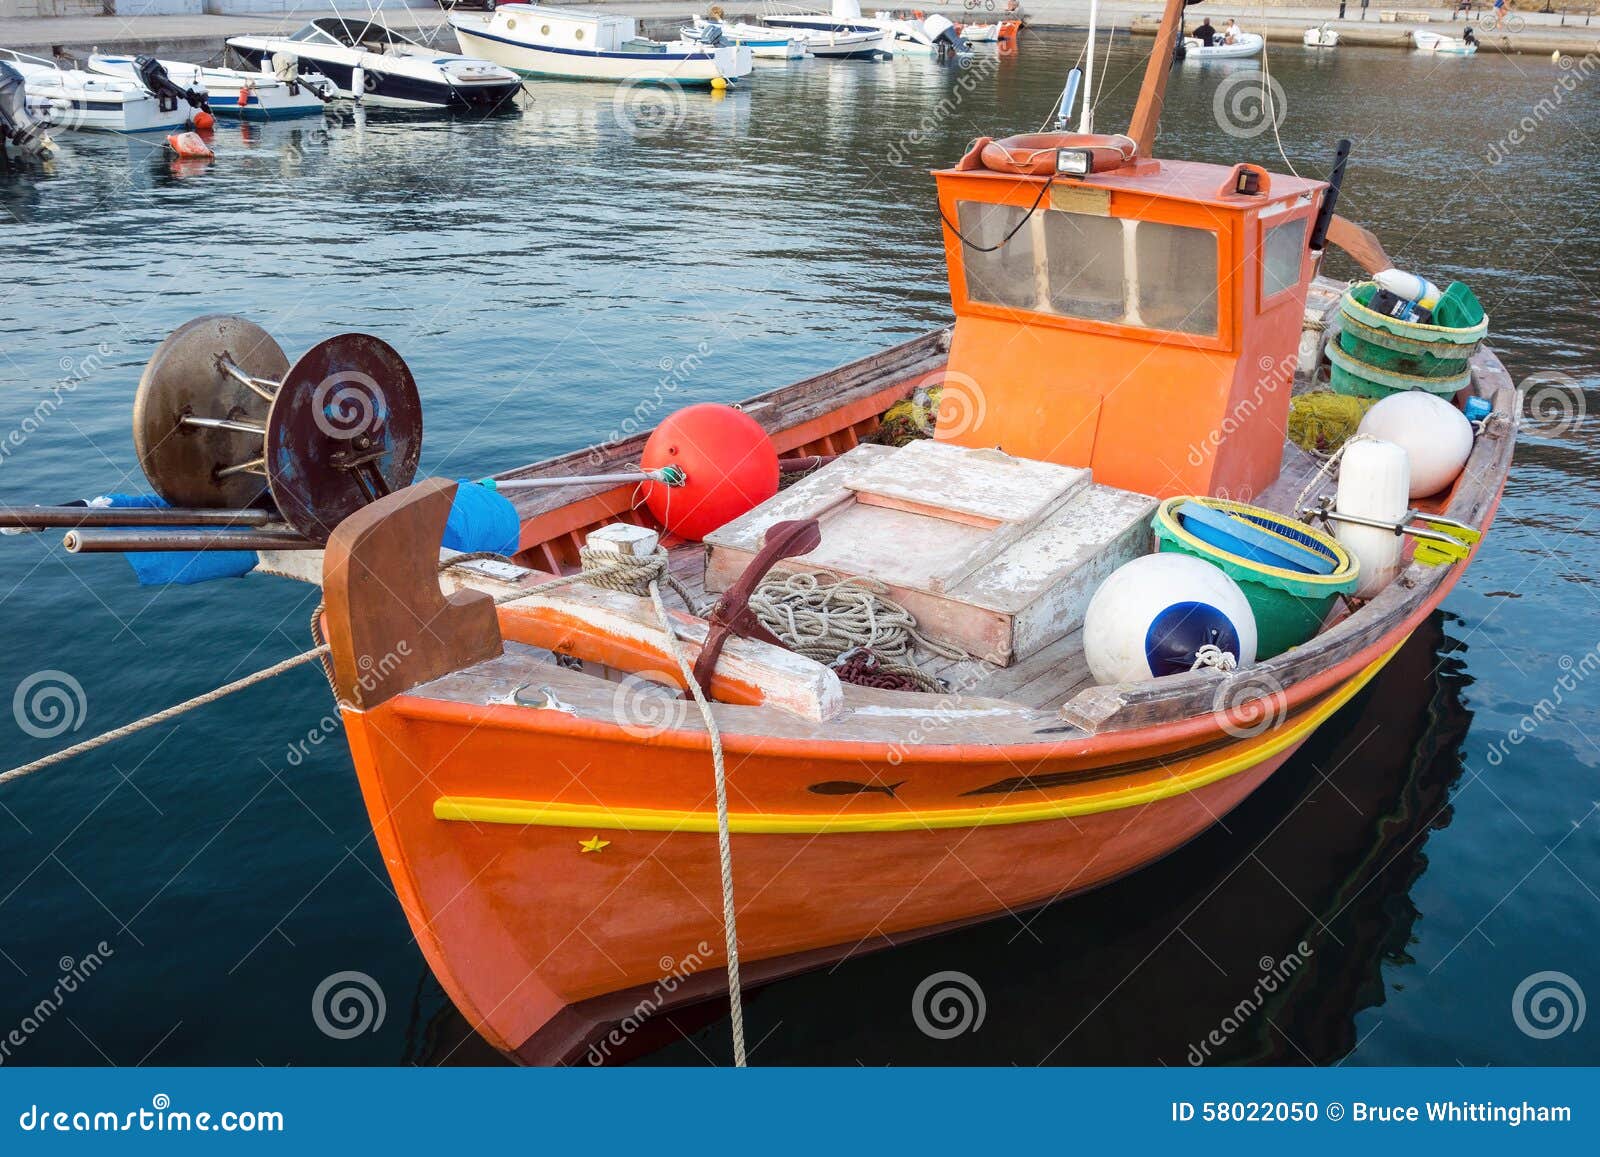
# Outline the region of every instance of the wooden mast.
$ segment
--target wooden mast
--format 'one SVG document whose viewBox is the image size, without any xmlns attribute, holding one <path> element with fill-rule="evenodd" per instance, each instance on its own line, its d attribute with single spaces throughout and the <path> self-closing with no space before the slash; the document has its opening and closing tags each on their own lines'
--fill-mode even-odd
<svg viewBox="0 0 1600 1157">
<path fill-rule="evenodd" d="M 1186 0 L 1166 0 L 1165 10 L 1147 65 L 1128 132 L 1134 143 L 1136 156 L 1151 158 L 1176 44 L 1181 33 Z M 1327 241 L 1348 253 L 1368 274 L 1390 268 L 1393 264 L 1374 234 L 1344 217 L 1335 215 L 1328 230 Z"/>
<path fill-rule="evenodd" d="M 1152 157 L 1153 143 L 1163 106 L 1166 87 L 1176 45 L 1181 32 L 1186 0 L 1166 0 L 1162 22 L 1155 39 L 1128 132 L 1136 147 L 1136 156 Z"/>
</svg>

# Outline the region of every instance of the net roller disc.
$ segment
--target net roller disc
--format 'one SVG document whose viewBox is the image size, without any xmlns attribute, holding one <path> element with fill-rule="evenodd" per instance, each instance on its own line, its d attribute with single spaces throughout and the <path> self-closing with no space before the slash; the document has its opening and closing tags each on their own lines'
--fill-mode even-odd
<svg viewBox="0 0 1600 1157">
<path fill-rule="evenodd" d="M 414 378 L 400 355 L 379 337 L 348 332 L 328 339 L 311 348 L 289 368 L 267 414 L 264 457 L 271 495 L 284 519 L 304 536 L 325 542 L 339 523 L 365 505 L 412 482 L 419 463 L 422 438 L 422 409 Z"/>
<path fill-rule="evenodd" d="M 208 315 L 191 320 L 172 332 L 152 355 L 139 382 L 133 409 L 133 436 L 137 456 L 151 486 L 170 506 L 241 509 L 270 502 L 262 463 L 262 428 L 269 413 L 271 388 L 289 369 L 288 359 L 274 339 L 256 324 L 235 315 Z"/>
</svg>

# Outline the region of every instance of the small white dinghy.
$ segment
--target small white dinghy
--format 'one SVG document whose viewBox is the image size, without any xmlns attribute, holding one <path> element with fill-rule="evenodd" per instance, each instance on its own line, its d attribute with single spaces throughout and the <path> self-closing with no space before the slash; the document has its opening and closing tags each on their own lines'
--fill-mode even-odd
<svg viewBox="0 0 1600 1157">
<path fill-rule="evenodd" d="M 23 77 L 29 110 L 52 128 L 68 130 L 95 130 L 131 133 L 172 130 L 188 124 L 192 110 L 188 104 L 171 96 L 154 96 L 137 80 L 99 75 L 74 68 L 62 68 L 50 60 L 0 48 L 0 56 Z"/>
<path fill-rule="evenodd" d="M 1325 22 L 1319 26 L 1306 29 L 1303 34 L 1303 43 L 1306 47 L 1319 48 L 1331 48 L 1337 46 L 1339 38 L 1338 30 L 1332 28 Z"/>
<path fill-rule="evenodd" d="M 1190 37 L 1184 39 L 1185 60 L 1209 60 L 1253 57 L 1260 54 L 1264 44 L 1264 37 L 1260 34 L 1244 32 L 1238 34 L 1236 40 L 1230 44 L 1217 40 L 1210 46 L 1204 46 L 1199 39 Z"/>
<path fill-rule="evenodd" d="M 1471 28 L 1466 28 L 1462 38 L 1448 37 L 1438 33 L 1421 30 L 1412 30 L 1412 40 L 1416 50 L 1429 53 L 1460 55 L 1474 55 L 1479 47 L 1475 33 Z"/>
<path fill-rule="evenodd" d="M 159 62 L 176 85 L 206 94 L 208 110 L 215 115 L 250 120 L 280 119 L 320 113 L 326 100 L 332 97 L 332 82 L 317 74 L 299 75 L 297 62 L 288 57 L 285 62 L 286 78 L 268 72 L 204 67 L 184 62 L 163 60 Z M 103 75 L 139 79 L 136 57 L 95 53 L 88 60 L 89 71 Z"/>
</svg>

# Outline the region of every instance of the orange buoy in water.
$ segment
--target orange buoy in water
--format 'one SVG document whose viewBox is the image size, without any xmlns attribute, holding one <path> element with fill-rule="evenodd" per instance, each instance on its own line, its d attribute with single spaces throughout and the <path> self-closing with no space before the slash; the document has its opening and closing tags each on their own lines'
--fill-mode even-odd
<svg viewBox="0 0 1600 1157">
<path fill-rule="evenodd" d="M 215 126 L 215 116 L 204 108 L 196 109 L 191 119 L 196 130 L 203 131 L 209 131 Z"/>
<path fill-rule="evenodd" d="M 169 135 L 166 139 L 169 147 L 180 157 L 193 158 L 214 158 L 214 152 L 196 132 L 183 132 Z"/>
<path fill-rule="evenodd" d="M 733 407 L 711 403 L 692 405 L 669 416 L 648 438 L 640 463 L 647 471 L 675 465 L 686 475 L 684 485 L 672 488 L 661 482 L 644 483 L 647 507 L 667 529 L 683 538 L 697 541 L 776 494 L 779 480 L 778 455 L 765 431 L 755 420 Z"/>
</svg>

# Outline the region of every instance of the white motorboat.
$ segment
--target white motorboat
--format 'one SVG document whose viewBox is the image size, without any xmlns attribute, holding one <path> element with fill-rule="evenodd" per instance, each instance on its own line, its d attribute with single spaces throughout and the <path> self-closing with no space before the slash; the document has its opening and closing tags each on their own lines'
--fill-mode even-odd
<svg viewBox="0 0 1600 1157">
<path fill-rule="evenodd" d="M 1303 43 L 1306 47 L 1319 48 L 1330 48 L 1338 46 L 1339 32 L 1325 22 L 1319 26 L 1306 29 L 1303 34 Z"/>
<path fill-rule="evenodd" d="M 660 42 L 640 37 L 634 17 L 522 4 L 504 4 L 485 14 L 451 13 L 447 18 L 463 51 L 473 52 L 524 75 L 637 83 L 662 83 L 700 87 L 724 88 L 752 72 L 752 54 L 747 46 L 712 46 L 691 41 Z"/>
<path fill-rule="evenodd" d="M 840 60 L 891 60 L 894 55 L 889 34 L 881 30 L 863 32 L 790 29 L 788 33 L 804 44 L 809 54 L 819 59 Z"/>
<path fill-rule="evenodd" d="M 880 32 L 885 35 L 887 49 L 895 54 L 948 56 L 969 52 L 969 45 L 957 34 L 955 26 L 947 17 L 935 14 L 922 18 L 882 11 L 866 17 L 861 11 L 859 0 L 832 0 L 830 12 L 824 13 L 771 4 L 762 12 L 762 23 L 770 27 L 811 32 L 862 33 Z"/>
<path fill-rule="evenodd" d="M 130 133 L 171 130 L 188 124 L 192 107 L 175 96 L 152 95 L 139 81 L 93 74 L 76 68 L 63 68 L 52 61 L 1 48 L 0 55 L 24 80 L 27 109 L 50 128 L 73 130 L 98 130 Z"/>
<path fill-rule="evenodd" d="M 205 67 L 183 62 L 161 60 L 160 64 L 174 84 L 205 95 L 207 109 L 215 115 L 250 120 L 266 120 L 318 114 L 333 93 L 332 82 L 318 74 L 300 74 L 296 63 L 290 57 L 286 62 L 286 76 L 280 77 L 269 72 Z M 140 79 L 137 57 L 94 53 L 88 61 L 89 71 L 104 75 Z"/>
<path fill-rule="evenodd" d="M 55 152 L 55 144 L 47 133 L 45 124 L 30 111 L 26 95 L 26 83 L 21 73 L 10 64 L 0 61 L 0 168 L 4 168 L 8 148 L 14 148 L 25 155 L 48 157 Z"/>
<path fill-rule="evenodd" d="M 1474 55 L 1479 47 L 1476 35 L 1471 28 L 1466 28 L 1462 38 L 1453 38 L 1437 33 L 1418 29 L 1412 31 L 1412 39 L 1415 50 L 1440 54 Z"/>
<path fill-rule="evenodd" d="M 1192 37 L 1184 38 L 1185 60 L 1203 60 L 1253 57 L 1260 54 L 1264 45 L 1264 38 L 1261 34 L 1240 32 L 1232 43 L 1225 43 L 1219 38 L 1210 46 L 1205 46 L 1199 39 Z"/>
<path fill-rule="evenodd" d="M 333 16 L 315 19 L 290 36 L 234 36 L 226 44 L 257 69 L 265 65 L 276 72 L 278 65 L 292 59 L 303 69 L 314 70 L 329 80 L 338 96 L 355 98 L 372 105 L 406 108 L 447 108 L 466 111 L 490 110 L 506 106 L 521 89 L 522 81 L 514 72 L 489 61 L 434 49 L 392 30 L 380 19 L 362 20 Z"/>
<path fill-rule="evenodd" d="M 749 49 L 754 61 L 787 61 L 805 59 L 810 55 L 803 41 L 797 36 L 778 34 L 775 30 L 753 25 L 707 19 L 695 14 L 692 25 L 682 28 L 681 33 L 683 39 L 709 46 L 725 45 L 742 46 Z"/>
</svg>

